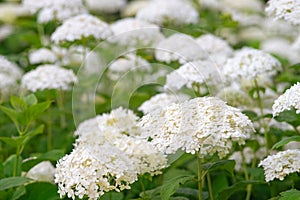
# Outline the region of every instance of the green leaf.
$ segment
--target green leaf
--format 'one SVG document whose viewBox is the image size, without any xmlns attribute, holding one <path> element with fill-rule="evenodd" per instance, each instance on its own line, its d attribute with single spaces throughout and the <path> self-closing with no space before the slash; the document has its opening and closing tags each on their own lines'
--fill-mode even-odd
<svg viewBox="0 0 300 200">
<path fill-rule="evenodd" d="M 44 125 L 41 125 L 36 128 L 27 132 L 25 136 L 30 139 L 35 136 L 39 134 L 43 133 L 44 129 Z"/>
<path fill-rule="evenodd" d="M 24 100 L 28 106 L 31 106 L 37 104 L 38 101 L 35 95 L 33 94 L 29 94 L 31 95 L 26 95 L 28 96 L 24 97 Z"/>
<path fill-rule="evenodd" d="M 280 193 L 281 196 L 279 200 L 300 200 L 300 191 L 295 189 L 293 189 L 283 192 Z"/>
<path fill-rule="evenodd" d="M 290 109 L 292 110 L 286 110 L 280 113 L 279 114 L 278 116 L 274 117 L 277 121 L 282 122 L 286 122 L 290 124 L 294 127 L 296 127 L 300 125 L 300 114 L 296 114 L 296 113 L 295 109 Z"/>
<path fill-rule="evenodd" d="M 14 137 L 15 136 L 11 137 L 0 137 L 0 141 L 1 141 L 13 147 L 15 147 L 19 146 L 23 143 L 26 138 L 26 136 L 18 136 Z"/>
<path fill-rule="evenodd" d="M 53 184 L 45 182 L 34 182 L 27 185 L 26 186 L 26 194 L 19 199 L 22 200 L 60 200 L 59 195 L 57 192 L 57 186 Z"/>
<path fill-rule="evenodd" d="M 31 181 L 31 179 L 23 177 L 8 177 L 10 178 L 5 178 L 0 180 L 0 191 L 15 187 L 20 186 Z"/>
<path fill-rule="evenodd" d="M 6 114 L 14 123 L 17 128 L 19 125 L 18 119 L 19 119 L 20 114 L 16 111 L 13 109 L 5 107 L 0 105 L 0 110 Z"/>
<path fill-rule="evenodd" d="M 174 194 L 181 184 L 184 184 L 185 182 L 193 180 L 194 176 L 179 176 L 170 180 L 164 184 L 163 184 L 161 188 L 161 192 L 160 195 L 162 200 L 169 200 L 172 195 Z"/>
<path fill-rule="evenodd" d="M 293 136 L 291 137 L 285 138 L 273 145 L 272 149 L 277 149 L 289 143 L 290 142 L 294 141 L 299 142 L 300 140 L 300 136 Z"/>
<path fill-rule="evenodd" d="M 16 155 L 11 155 L 10 157 L 6 159 L 7 160 L 3 163 L 4 169 L 4 174 L 6 177 L 13 176 L 14 172 L 14 169 L 16 161 Z M 21 175 L 22 167 L 22 158 L 23 157 L 19 156 L 19 160 L 17 170 L 17 176 Z"/>
<path fill-rule="evenodd" d="M 39 115 L 49 108 L 51 104 L 51 101 L 46 101 L 41 103 L 35 104 L 33 105 L 28 108 L 32 120 L 36 119 Z"/>
<path fill-rule="evenodd" d="M 293 65 L 288 68 L 294 68 L 292 69 L 299 70 L 300 68 L 300 63 L 297 63 Z"/>
<path fill-rule="evenodd" d="M 15 190 L 15 191 L 12 197 L 11 196 L 11 200 L 16 200 L 20 198 L 21 196 L 25 195 L 26 191 L 25 187 L 23 185 L 19 187 Z"/>
<path fill-rule="evenodd" d="M 214 171 L 225 170 L 229 175 L 233 176 L 234 167 L 235 165 L 235 161 L 233 160 L 221 160 L 216 162 L 210 163 L 206 163 L 202 165 L 201 164 L 201 169 L 207 171 L 211 172 Z"/>
<path fill-rule="evenodd" d="M 12 96 L 10 100 L 10 102 L 13 108 L 18 112 L 22 112 L 27 109 L 27 106 L 25 101 L 19 97 L 15 96 Z"/>
<path fill-rule="evenodd" d="M 55 149 L 40 155 L 41 156 L 30 158 L 32 159 L 27 159 L 27 161 L 24 160 L 23 165 L 22 163 L 22 168 L 24 171 L 28 171 L 29 170 L 34 166 L 39 163 L 43 161 L 56 161 L 63 157 L 65 154 L 65 150 Z"/>
<path fill-rule="evenodd" d="M 246 190 L 246 189 L 249 184 L 255 185 L 253 184 L 267 184 L 263 181 L 259 181 L 254 180 L 250 181 L 242 181 L 235 184 L 223 190 L 218 194 L 217 199 L 218 200 L 227 200 L 232 195 L 236 192 Z"/>
</svg>

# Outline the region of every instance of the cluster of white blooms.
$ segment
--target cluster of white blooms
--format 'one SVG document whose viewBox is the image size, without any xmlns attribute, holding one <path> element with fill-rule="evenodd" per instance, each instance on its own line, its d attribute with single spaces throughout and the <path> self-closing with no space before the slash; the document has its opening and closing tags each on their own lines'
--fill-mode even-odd
<svg viewBox="0 0 300 200">
<path fill-rule="evenodd" d="M 269 0 L 268 3 L 268 5 L 265 10 L 267 14 L 277 20 L 279 19 L 283 19 L 293 24 L 298 25 L 300 24 L 299 14 L 300 12 L 300 2 L 296 0 Z"/>
<path fill-rule="evenodd" d="M 161 41 L 164 37 L 160 31 L 160 27 L 154 24 L 141 20 L 133 18 L 125 18 L 115 22 L 110 26 L 114 35 L 116 35 L 110 39 L 112 42 L 116 42 L 121 45 L 124 46 L 132 47 L 136 47 L 140 45 L 144 46 L 149 47 L 148 45 L 154 45 Z"/>
<path fill-rule="evenodd" d="M 233 54 L 233 50 L 228 43 L 228 42 L 218 37 L 211 34 L 204 34 L 197 38 L 196 41 L 200 46 L 208 55 L 210 60 L 211 60 L 220 65 L 224 64 L 229 57 Z"/>
<path fill-rule="evenodd" d="M 73 71 L 54 65 L 50 65 L 46 64 L 47 65 L 43 65 L 39 66 L 35 69 L 26 73 L 22 78 L 21 83 L 21 87 L 30 91 L 35 92 L 38 90 L 54 89 L 61 90 L 69 90 L 72 84 L 77 82 L 77 78 Z"/>
<path fill-rule="evenodd" d="M 34 180 L 41 181 L 50 182 L 54 182 L 54 178 L 55 170 L 54 166 L 52 165 L 50 161 L 44 161 L 38 164 L 33 167 L 27 172 L 26 177 L 30 178 Z"/>
<path fill-rule="evenodd" d="M 109 66 L 108 71 L 108 75 L 111 80 L 116 80 L 126 73 L 132 71 L 146 72 L 150 72 L 152 68 L 149 62 L 148 62 L 139 56 L 137 56 L 134 54 L 128 54 L 123 57 L 119 58 L 116 60 L 110 65 Z"/>
<path fill-rule="evenodd" d="M 258 166 L 262 166 L 264 168 L 265 174 L 265 180 L 268 182 L 273 180 L 276 178 L 280 180 L 284 179 L 286 175 L 296 172 L 300 172 L 300 151 L 298 150 L 287 150 L 278 153 L 274 155 L 271 155 L 266 158 L 260 162 Z"/>
<path fill-rule="evenodd" d="M 0 83 L 0 100 L 3 99 L 5 99 L 10 94 L 14 93 L 16 89 L 18 86 L 17 81 L 21 78 L 23 73 L 21 69 L 14 63 L 13 63 L 8 60 L 3 56 L 0 56 Z"/>
<path fill-rule="evenodd" d="M 238 171 L 242 171 L 243 167 L 243 161 L 245 165 L 246 164 L 250 164 L 251 163 L 253 158 L 254 158 L 254 154 L 253 150 L 250 147 L 246 147 L 242 150 L 244 151 L 237 151 L 232 154 L 228 159 L 230 160 L 234 160 L 235 162 L 235 170 Z"/>
<path fill-rule="evenodd" d="M 182 94 L 175 94 L 161 93 L 156 95 L 155 95 L 148 100 L 144 102 L 143 103 L 138 109 L 139 110 L 146 114 L 152 111 L 157 109 L 161 109 L 173 103 L 179 103 L 189 99 L 189 96 Z"/>
<path fill-rule="evenodd" d="M 181 0 L 171 0 L 165 1 L 157 0 L 153 0 L 147 5 L 143 8 L 137 12 L 136 16 L 137 18 L 157 24 L 161 25 L 170 23 L 175 24 L 194 24 L 198 22 L 198 18 L 199 18 L 197 10 L 191 6 L 188 2 Z"/>
<path fill-rule="evenodd" d="M 114 13 L 122 9 L 126 4 L 126 0 L 86 0 L 86 3 L 89 10 L 101 12 L 110 13 Z"/>
<path fill-rule="evenodd" d="M 129 185 L 137 180 L 136 166 L 126 154 L 114 146 L 106 144 L 96 146 L 82 145 L 76 146 L 70 154 L 65 156 L 59 160 L 56 166 L 55 181 L 58 185 L 59 189 L 58 191 L 61 197 L 66 195 L 74 200 L 76 195 L 81 199 L 85 197 L 96 200 L 106 192 L 111 190 L 120 191 L 126 189 L 130 189 Z"/>
<path fill-rule="evenodd" d="M 192 88 L 194 84 L 198 84 L 198 85 L 211 83 L 210 82 L 217 76 L 217 72 L 216 67 L 213 62 L 209 61 L 196 61 L 192 62 L 189 62 L 185 64 L 179 68 L 173 71 L 169 74 L 166 77 L 166 82 L 164 87 L 167 89 L 175 90 L 179 90 L 183 87 L 185 86 L 188 88 Z"/>
<path fill-rule="evenodd" d="M 250 133 L 254 131 L 252 122 L 243 114 L 237 109 L 229 106 L 223 101 L 214 97 L 205 97 L 201 98 L 196 98 L 178 104 L 174 103 L 164 108 L 149 113 L 144 116 L 139 123 L 142 129 L 142 137 L 150 138 L 151 142 L 158 150 L 167 154 L 175 153 L 179 148 L 189 153 L 194 154 L 199 151 L 202 156 L 210 155 L 217 153 L 221 159 L 229 153 L 233 142 L 237 142 L 240 144 L 244 144 L 245 140 L 250 137 Z"/>
<path fill-rule="evenodd" d="M 109 37 L 112 33 L 110 29 L 108 24 L 93 16 L 88 14 L 82 14 L 68 19 L 64 21 L 62 25 L 58 27 L 55 31 L 51 36 L 51 40 L 57 44 L 59 43 L 66 42 L 72 42 L 77 40 L 81 40 L 85 38 L 92 37 L 96 39 L 105 39 Z"/>
<path fill-rule="evenodd" d="M 55 63 L 58 59 L 54 52 L 49 49 L 45 48 L 42 48 L 31 52 L 29 55 L 29 60 L 30 64 L 34 64 L 49 63 Z"/>
<path fill-rule="evenodd" d="M 236 52 L 233 58 L 228 59 L 223 69 L 223 74 L 230 80 L 240 80 L 238 79 L 255 80 L 259 76 L 271 77 L 272 76 L 282 69 L 279 61 L 275 58 L 269 54 L 260 50 L 253 49 L 248 47 L 244 47 Z"/>
<path fill-rule="evenodd" d="M 273 105 L 272 108 L 273 112 L 273 116 L 277 116 L 280 113 L 286 110 L 291 110 L 292 108 L 296 109 L 296 113 L 300 113 L 300 83 L 298 82 L 290 88 L 285 91 L 285 93 L 278 97 L 279 98 L 275 100 Z"/>
<path fill-rule="evenodd" d="M 201 48 L 195 39 L 188 35 L 179 33 L 176 33 L 167 38 L 163 40 L 156 46 L 155 53 L 155 57 L 157 60 L 169 63 L 173 61 L 178 61 L 182 64 L 183 64 L 189 61 L 199 60 L 203 59 L 206 55 L 205 54 L 204 49 Z"/>
<path fill-rule="evenodd" d="M 243 11 L 253 11 L 257 12 L 258 11 L 262 11 L 263 9 L 263 3 L 259 0 L 241 0 L 237 1 L 227 0 L 222 0 L 222 3 L 224 7 L 226 6 L 236 10 Z"/>
<path fill-rule="evenodd" d="M 39 1 L 38 2 L 34 0 L 23 0 L 23 6 L 28 9 L 33 13 L 37 13 L 38 11 L 38 22 L 41 23 L 46 23 L 53 20 L 63 21 L 64 20 L 82 13 L 87 13 L 87 11 L 82 2 L 82 0 L 74 0 L 70 1 L 66 0 L 53 0 L 49 1 L 45 0 Z"/>
<path fill-rule="evenodd" d="M 134 1 L 129 1 L 127 5 L 121 10 L 121 16 L 127 17 L 131 17 L 135 16 L 138 11 L 145 7 L 150 3 L 152 2 L 148 0 L 136 0 Z"/>
</svg>

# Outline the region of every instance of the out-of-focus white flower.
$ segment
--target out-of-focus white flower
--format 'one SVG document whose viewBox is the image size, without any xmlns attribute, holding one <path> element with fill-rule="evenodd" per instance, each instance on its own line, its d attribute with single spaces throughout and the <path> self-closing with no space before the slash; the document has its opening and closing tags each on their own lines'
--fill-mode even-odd
<svg viewBox="0 0 300 200">
<path fill-rule="evenodd" d="M 245 165 L 246 164 L 250 164 L 255 156 L 253 151 L 250 147 L 246 147 L 242 150 L 244 151 L 238 151 L 233 153 L 228 159 L 231 160 L 235 160 L 235 170 L 238 171 L 242 171 L 243 165 L 243 161 Z"/>
<path fill-rule="evenodd" d="M 240 11 L 252 11 L 256 12 L 263 11 L 263 3 L 259 0 L 241 0 L 237 1 L 227 0 L 222 0 L 224 6 L 225 4 L 227 8 L 228 7 L 231 7 L 229 8 L 234 9 Z"/>
<path fill-rule="evenodd" d="M 147 0 L 132 0 L 134 1 L 129 1 L 127 5 L 121 10 L 121 15 L 125 17 L 131 17 L 135 16 L 138 11 L 143 8 L 147 6 L 151 1 Z"/>
<path fill-rule="evenodd" d="M 27 172 L 26 177 L 30 178 L 37 181 L 50 182 L 54 182 L 54 178 L 55 170 L 54 166 L 48 161 L 44 161 L 38 164 L 33 167 Z"/>
<path fill-rule="evenodd" d="M 30 91 L 35 92 L 38 90 L 54 89 L 61 90 L 69 90 L 72 84 L 77 82 L 77 78 L 73 72 L 72 70 L 68 70 L 58 66 L 54 65 L 43 65 L 39 66 L 35 69 L 31 71 L 26 73 L 22 78 L 21 83 L 21 87 Z"/>
<path fill-rule="evenodd" d="M 4 40 L 5 39 L 11 34 L 13 33 L 15 28 L 13 26 L 7 25 L 2 25 L 4 26 L 0 26 L 0 41 Z"/>
<path fill-rule="evenodd" d="M 243 26 L 258 25 L 263 18 L 263 17 L 258 14 L 251 14 L 242 12 L 237 10 L 231 9 L 227 9 L 226 11 L 231 14 L 232 19 L 235 21 L 239 22 L 239 24 Z"/>
<path fill-rule="evenodd" d="M 270 38 L 263 41 L 261 45 L 261 49 L 266 52 L 275 54 L 284 58 L 288 59 L 288 60 L 291 64 L 295 64 L 300 62 L 300 57 L 299 59 L 300 54 L 292 48 L 291 49 L 292 44 L 290 41 L 282 37 L 277 37 L 275 38 Z M 299 50 L 300 48 L 300 39 L 299 41 Z"/>
<path fill-rule="evenodd" d="M 44 48 L 42 48 L 31 52 L 29 55 L 29 60 L 30 64 L 34 64 L 49 63 L 55 63 L 57 60 L 57 58 L 55 54 L 50 49 Z"/>
<path fill-rule="evenodd" d="M 161 93 L 156 95 L 155 95 L 148 100 L 144 102 L 143 103 L 138 109 L 139 110 L 146 114 L 152 111 L 157 109 L 161 109 L 173 103 L 179 103 L 189 99 L 189 96 L 182 94 L 175 94 Z"/>
<path fill-rule="evenodd" d="M 275 100 L 273 105 L 272 108 L 273 112 L 273 116 L 277 116 L 280 113 L 286 110 L 291 110 L 293 107 L 299 115 L 300 111 L 300 84 L 298 81 L 298 83 L 294 85 L 290 88 L 285 91 L 285 93 L 280 96 L 279 97 L 279 98 Z"/>
<path fill-rule="evenodd" d="M 157 60 L 169 63 L 173 61 L 178 61 L 182 64 L 186 63 L 190 61 L 200 60 L 204 58 L 206 55 L 205 51 L 199 45 L 195 39 L 188 35 L 179 33 L 176 33 L 167 38 L 163 40 L 156 46 L 155 53 L 155 57 Z"/>
<path fill-rule="evenodd" d="M 86 3 L 89 10 L 101 12 L 108 13 L 114 13 L 122 9 L 126 4 L 126 0 L 86 0 Z"/>
<path fill-rule="evenodd" d="M 255 26 L 247 26 L 249 27 L 244 27 L 239 31 L 238 36 L 239 40 L 242 41 L 259 41 L 264 40 L 268 38 L 268 36 L 265 30 L 264 31 L 261 27 Z"/>
<path fill-rule="evenodd" d="M 106 192 L 113 190 L 118 192 L 125 189 L 130 189 L 129 185 L 137 180 L 137 169 L 134 162 L 123 152 L 114 146 L 107 144 L 94 146 L 88 145 L 82 145 L 76 146 L 70 154 L 65 156 L 59 160 L 56 166 L 55 181 L 59 187 L 58 191 L 61 197 L 66 196 L 75 200 L 75 195 L 81 199 L 86 195 L 90 199 L 96 200 Z"/>
<path fill-rule="evenodd" d="M 16 79 L 16 80 L 21 78 L 23 73 L 21 69 L 14 63 L 9 61 L 8 59 L 3 56 L 0 55 L 0 73 L 3 74 L 4 74 L 13 78 Z"/>
<path fill-rule="evenodd" d="M 41 23 L 46 23 L 53 20 L 62 21 L 74 16 L 85 13 L 87 13 L 87 11 L 82 2 L 82 0 L 74 0 L 70 1 L 66 0 L 54 0 L 48 1 L 42 0 L 38 2 L 34 0 L 23 0 L 23 6 L 31 11 L 33 14 L 38 12 L 38 22 Z"/>
<path fill-rule="evenodd" d="M 181 0 L 171 0 L 165 1 L 157 0 L 153 0 L 146 6 L 139 11 L 138 11 L 136 16 L 137 18 L 157 24 L 162 25 L 170 23 L 179 25 L 184 24 L 194 24 L 198 22 L 198 18 L 199 18 L 197 10 L 191 6 L 188 2 Z"/>
<path fill-rule="evenodd" d="M 293 24 L 298 25 L 300 24 L 299 13 L 300 15 L 300 2 L 296 0 L 269 0 L 268 3 L 268 5 L 265 10 L 268 15 L 276 20 L 281 19 L 283 19 Z"/>
<path fill-rule="evenodd" d="M 0 3 L 0 21 L 4 22 L 5 23 L 13 23 L 17 18 L 22 16 L 26 16 L 30 14 L 28 10 L 23 7 L 19 4 L 15 3 Z"/>
<path fill-rule="evenodd" d="M 77 40 L 81 40 L 85 38 L 92 37 L 99 40 L 108 38 L 112 33 L 110 29 L 108 24 L 93 16 L 88 14 L 83 14 L 68 19 L 64 21 L 62 25 L 58 27 L 55 31 L 51 36 L 51 40 L 57 44 L 59 43 L 66 42 L 72 42 Z"/>
<path fill-rule="evenodd" d="M 266 182 L 270 182 L 276 178 L 280 180 L 284 179 L 286 175 L 296 172 L 300 172 L 300 151 L 298 150 L 288 150 L 277 153 L 278 154 L 268 156 L 268 157 L 260 162 L 258 166 L 262 166 L 264 168 L 265 174 L 265 178 Z"/>
<path fill-rule="evenodd" d="M 243 49 L 237 51 L 233 57 L 229 59 L 223 68 L 223 72 L 226 77 L 230 80 L 246 79 L 247 80 L 255 80 L 259 76 L 271 77 L 277 73 L 277 71 L 281 71 L 281 65 L 279 61 L 275 58 L 269 54 L 260 50 L 253 49 L 248 47 L 244 47 Z"/>
<path fill-rule="evenodd" d="M 199 87 L 201 84 L 205 84 L 210 85 L 214 80 L 218 74 L 217 73 L 217 68 L 212 61 L 195 61 L 194 62 L 190 62 L 185 64 L 184 65 L 168 74 L 166 78 L 166 82 L 164 87 L 167 89 L 176 90 L 180 90 L 182 87 L 193 88 L 194 84 L 197 84 Z"/>
<path fill-rule="evenodd" d="M 221 10 L 223 7 L 222 0 L 198 0 L 200 4 L 200 6 L 203 6 L 205 8 L 217 10 Z"/>
<path fill-rule="evenodd" d="M 208 55 L 210 60 L 218 64 L 219 65 L 223 65 L 229 57 L 233 54 L 233 50 L 228 43 L 228 42 L 218 37 L 211 34 L 204 34 L 196 39 L 197 42 L 200 46 Z"/>
<path fill-rule="evenodd" d="M 189 153 L 195 154 L 198 151 L 202 156 L 211 155 L 217 152 L 220 159 L 229 153 L 232 146 L 232 142 L 237 142 L 240 144 L 244 144 L 245 139 L 249 138 L 250 133 L 254 131 L 252 122 L 243 114 L 238 109 L 225 105 L 227 104 L 218 98 L 210 97 L 205 97 L 201 98 L 197 98 L 178 104 L 174 103 L 164 108 L 155 110 L 145 115 L 141 120 L 139 124 L 142 129 L 142 137 L 150 138 L 151 142 L 158 150 L 167 154 L 175 153 L 179 148 Z"/>
<path fill-rule="evenodd" d="M 129 72 L 149 72 L 153 69 L 152 68 L 149 62 L 148 62 L 142 58 L 133 54 L 128 54 L 123 57 L 119 58 L 116 60 L 109 66 L 108 71 L 108 75 L 110 79 L 115 80 L 119 79 L 121 76 Z"/>
<path fill-rule="evenodd" d="M 288 38 L 292 37 L 296 37 L 299 35 L 299 31 L 298 26 L 295 26 L 283 20 L 277 20 L 275 21 L 271 18 L 264 18 L 261 22 L 260 26 L 261 30 L 265 32 L 265 34 L 269 36 L 270 37 L 283 36 Z"/>
<path fill-rule="evenodd" d="M 154 24 L 141 20 L 133 18 L 125 18 L 120 20 L 119 20 L 114 23 L 110 26 L 115 36 L 111 39 L 112 42 L 116 42 L 121 45 L 124 46 L 132 47 L 136 47 L 140 45 L 149 47 L 149 45 L 154 45 L 161 41 L 164 37 L 160 31 L 160 27 Z"/>
</svg>

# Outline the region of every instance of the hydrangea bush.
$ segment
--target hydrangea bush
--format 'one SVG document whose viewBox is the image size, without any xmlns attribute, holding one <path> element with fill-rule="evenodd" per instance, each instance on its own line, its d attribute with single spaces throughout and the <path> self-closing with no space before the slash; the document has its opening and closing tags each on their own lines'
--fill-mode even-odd
<svg viewBox="0 0 300 200">
<path fill-rule="evenodd" d="M 299 35 L 300 3 L 295 0 L 132 0 L 20 0 L 12 1 L 0 0 L 0 199 L 23 200 L 83 199 L 120 200 L 177 200 L 280 199 L 299 199 L 300 193 L 300 68 Z"/>
</svg>

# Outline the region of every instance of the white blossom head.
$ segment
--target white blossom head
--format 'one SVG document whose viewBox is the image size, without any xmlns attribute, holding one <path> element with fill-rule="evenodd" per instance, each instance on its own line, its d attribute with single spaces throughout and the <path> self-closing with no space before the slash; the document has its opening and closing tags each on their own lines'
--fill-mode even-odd
<svg viewBox="0 0 300 200">
<path fill-rule="evenodd" d="M 30 178 L 37 181 L 48 182 L 54 182 L 54 178 L 55 170 L 54 166 L 48 161 L 44 161 L 38 164 L 33 167 L 27 172 L 26 177 Z"/>
<path fill-rule="evenodd" d="M 115 22 L 110 26 L 115 37 L 112 38 L 112 42 L 116 42 L 121 45 L 123 46 L 130 47 L 136 47 L 140 45 L 146 46 L 150 45 L 154 45 L 161 41 L 164 37 L 160 31 L 160 27 L 156 25 L 139 19 L 131 18 L 125 18 L 119 20 Z"/>
<path fill-rule="evenodd" d="M 264 168 L 265 174 L 265 178 L 266 182 L 270 182 L 276 178 L 282 181 L 287 175 L 296 172 L 300 172 L 300 151 L 298 150 L 285 150 L 287 151 L 282 151 L 276 154 L 272 155 L 270 155 L 266 158 L 260 162 L 258 166 L 262 166 Z"/>
<path fill-rule="evenodd" d="M 159 61 L 169 63 L 173 61 L 179 61 L 179 63 L 183 64 L 189 61 L 201 60 L 202 59 L 206 56 L 206 53 L 197 42 L 195 39 L 188 35 L 179 33 L 176 33 L 158 43 L 155 50 L 155 58 Z"/>
<path fill-rule="evenodd" d="M 282 70 L 280 62 L 275 58 L 269 54 L 260 50 L 252 49 L 254 48 L 245 47 L 235 53 L 233 58 L 228 59 L 223 69 L 223 73 L 225 77 L 232 81 L 233 80 L 245 79 L 248 80 L 254 80 L 261 76 L 267 77 L 271 77 L 277 74 L 277 72 Z"/>
<path fill-rule="evenodd" d="M 124 17 L 131 17 L 135 16 L 138 11 L 145 7 L 150 3 L 152 2 L 148 0 L 135 0 L 133 1 L 129 1 L 127 5 L 121 10 L 121 15 Z"/>
<path fill-rule="evenodd" d="M 86 0 L 86 3 L 89 10 L 94 11 L 108 13 L 115 13 L 119 11 L 125 6 L 126 6 L 126 0 Z"/>
<path fill-rule="evenodd" d="M 49 49 L 45 48 L 40 48 L 42 49 L 35 50 L 31 52 L 30 52 L 29 56 L 29 60 L 30 64 L 36 64 L 51 63 L 55 63 L 58 59 L 54 52 Z"/>
<path fill-rule="evenodd" d="M 82 145 L 76 146 L 70 154 L 65 156 L 59 160 L 56 166 L 55 181 L 58 185 L 58 191 L 61 197 L 66 196 L 75 200 L 75 196 L 81 199 L 84 197 L 88 197 L 90 199 L 96 200 L 106 192 L 113 190 L 118 192 L 125 189 L 130 189 L 129 185 L 137 180 L 137 169 L 134 162 L 123 152 L 114 146 L 107 144 L 94 146 L 88 145 Z"/>
<path fill-rule="evenodd" d="M 74 0 L 70 1 L 66 0 L 53 0 L 49 1 L 45 0 L 38 1 L 32 0 L 23 0 L 22 5 L 23 3 L 23 6 L 31 11 L 31 13 L 38 13 L 38 22 L 41 23 L 46 23 L 53 20 L 62 21 L 74 16 L 85 13 L 87 13 L 87 11 L 81 0 Z"/>
<path fill-rule="evenodd" d="M 4 74 L 11 77 L 15 79 L 20 79 L 22 77 L 23 71 L 14 63 L 10 61 L 5 57 L 0 55 L 0 74 Z"/>
<path fill-rule="evenodd" d="M 296 0 L 269 0 L 268 3 L 268 5 L 265 10 L 268 16 L 272 17 L 276 20 L 281 19 L 285 20 L 292 24 L 297 25 L 299 25 L 300 23 L 299 15 L 300 13 L 300 2 Z"/>
<path fill-rule="evenodd" d="M 143 8 L 137 12 L 136 16 L 139 20 L 140 19 L 154 23 L 160 25 L 169 24 L 169 23 L 178 25 L 187 24 L 194 24 L 198 22 L 198 18 L 199 18 L 197 10 L 188 2 L 181 0 L 169 0 L 165 1 L 157 0 L 153 0 L 147 5 Z"/>
<path fill-rule="evenodd" d="M 108 75 L 111 80 L 116 80 L 126 73 L 129 72 L 133 71 L 134 72 L 151 72 L 152 68 L 149 62 L 145 60 L 141 57 L 134 54 L 128 54 L 124 56 L 117 59 L 110 65 L 109 66 L 108 71 Z"/>
<path fill-rule="evenodd" d="M 189 96 L 182 94 L 175 94 L 161 93 L 156 95 L 155 95 L 148 100 L 144 102 L 143 103 L 138 109 L 139 110 L 143 112 L 145 114 L 152 112 L 152 111 L 157 109 L 161 109 L 173 103 L 179 103 L 189 99 Z"/>
<path fill-rule="evenodd" d="M 246 147 L 242 150 L 244 151 L 237 151 L 232 154 L 228 159 L 230 160 L 234 160 L 235 162 L 235 167 L 234 169 L 239 172 L 242 171 L 243 167 L 243 161 L 246 164 L 250 164 L 255 156 L 254 152 L 253 151 L 250 147 Z"/>
<path fill-rule="evenodd" d="M 223 8 L 230 7 L 232 9 L 240 11 L 255 11 L 253 12 L 263 11 L 263 3 L 259 0 L 241 0 L 237 1 L 227 0 L 222 0 Z"/>
<path fill-rule="evenodd" d="M 26 73 L 22 78 L 21 82 L 21 86 L 22 88 L 30 91 L 35 92 L 39 90 L 53 89 L 60 90 L 69 90 L 71 87 L 71 85 L 77 82 L 77 78 L 72 70 L 65 69 L 61 67 L 54 65 L 43 65 L 39 66 L 35 69 Z"/>
<path fill-rule="evenodd" d="M 252 122 L 239 110 L 229 106 L 223 101 L 214 97 L 204 97 L 202 98 L 197 98 L 178 104 L 173 104 L 159 110 L 155 110 L 145 115 L 141 120 L 139 124 L 142 129 L 142 136 L 149 139 L 154 146 L 160 151 L 169 154 L 175 153 L 177 150 L 181 149 L 189 153 L 195 154 L 197 151 L 202 156 L 211 155 L 215 153 L 221 158 L 229 154 L 232 147 L 232 142 L 237 142 L 244 145 L 245 139 L 249 138 L 250 133 L 254 131 Z"/>
<path fill-rule="evenodd" d="M 300 83 L 298 82 L 290 88 L 288 89 L 280 96 L 274 102 L 273 107 L 272 105 L 273 115 L 274 117 L 278 115 L 282 112 L 286 110 L 290 110 L 293 108 L 295 109 L 297 114 L 299 114 L 300 112 Z"/>
<path fill-rule="evenodd" d="M 55 31 L 51 36 L 51 40 L 55 43 L 57 44 L 65 42 L 70 42 L 79 41 L 83 39 L 91 37 L 97 39 L 97 40 L 104 39 L 108 38 L 112 33 L 110 29 L 108 24 L 102 21 L 96 17 L 88 14 L 82 14 L 68 19 L 64 21 L 62 25 L 58 27 Z"/>
<path fill-rule="evenodd" d="M 207 85 L 211 85 L 218 74 L 217 73 L 217 68 L 213 62 L 209 61 L 192 61 L 194 62 L 189 62 L 183 65 L 166 76 L 166 78 L 165 89 L 178 90 L 179 90 L 184 87 L 190 88 L 190 89 L 194 87 L 196 83 L 198 87 L 203 84 L 209 86 Z M 205 90 L 207 90 L 206 87 L 205 85 Z"/>
</svg>

